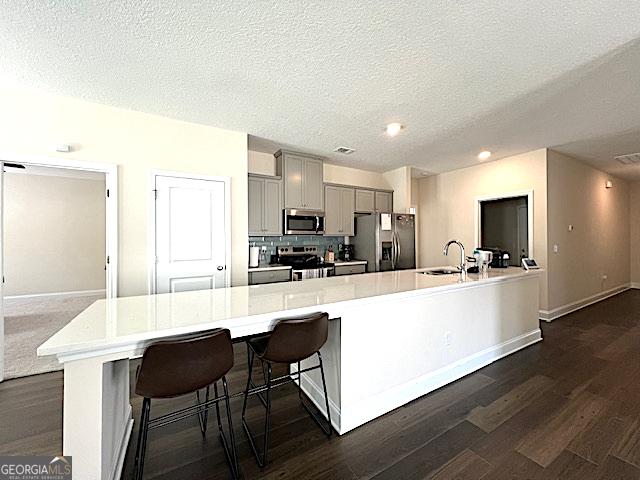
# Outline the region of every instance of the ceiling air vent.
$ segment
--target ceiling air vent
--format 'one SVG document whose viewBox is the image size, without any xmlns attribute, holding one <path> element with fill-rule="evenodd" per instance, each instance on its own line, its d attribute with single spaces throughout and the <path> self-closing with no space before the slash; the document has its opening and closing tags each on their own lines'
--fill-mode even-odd
<svg viewBox="0 0 640 480">
<path fill-rule="evenodd" d="M 355 149 L 350 148 L 346 147 L 339 147 L 335 149 L 334 148 L 334 152 L 346 155 L 349 155 L 355 152 Z"/>
<path fill-rule="evenodd" d="M 624 165 L 640 164 L 640 153 L 632 153 L 634 154 L 630 154 L 622 155 L 614 157 L 615 160 Z"/>
</svg>

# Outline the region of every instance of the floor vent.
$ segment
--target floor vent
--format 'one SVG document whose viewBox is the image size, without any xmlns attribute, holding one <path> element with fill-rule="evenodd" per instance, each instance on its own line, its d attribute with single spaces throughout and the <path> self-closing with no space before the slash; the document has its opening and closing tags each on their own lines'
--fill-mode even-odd
<svg viewBox="0 0 640 480">
<path fill-rule="evenodd" d="M 627 165 L 636 164 L 640 163 L 640 153 L 634 153 L 632 154 L 621 155 L 613 158 L 623 165 Z"/>
<path fill-rule="evenodd" d="M 335 149 L 334 152 L 346 155 L 349 155 L 355 152 L 355 149 L 350 148 L 346 147 L 339 147 Z"/>
</svg>

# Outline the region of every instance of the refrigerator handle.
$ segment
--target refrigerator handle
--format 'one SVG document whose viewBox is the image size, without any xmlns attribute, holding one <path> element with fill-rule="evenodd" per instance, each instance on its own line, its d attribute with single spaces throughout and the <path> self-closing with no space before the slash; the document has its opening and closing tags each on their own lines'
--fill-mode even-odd
<svg viewBox="0 0 640 480">
<path fill-rule="evenodd" d="M 396 231 L 395 233 L 394 231 L 396 238 L 396 244 L 397 258 L 396 263 L 398 264 L 400 259 L 401 253 L 401 248 L 399 236 Z"/>
<path fill-rule="evenodd" d="M 397 255 L 397 242 L 396 235 L 395 231 L 392 231 L 392 269 L 395 270 L 398 256 Z"/>
</svg>

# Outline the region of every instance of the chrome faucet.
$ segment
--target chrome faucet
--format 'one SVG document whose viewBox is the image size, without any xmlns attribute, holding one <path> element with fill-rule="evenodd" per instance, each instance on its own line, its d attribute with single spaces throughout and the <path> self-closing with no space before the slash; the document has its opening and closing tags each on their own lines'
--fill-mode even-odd
<svg viewBox="0 0 640 480">
<path fill-rule="evenodd" d="M 450 245 L 455 244 L 459 245 L 460 251 L 460 263 L 457 267 L 460 269 L 460 273 L 462 274 L 466 273 L 465 264 L 465 251 L 464 247 L 462 243 L 456 240 L 451 240 L 444 246 L 443 251 L 443 255 L 447 256 Z"/>
</svg>

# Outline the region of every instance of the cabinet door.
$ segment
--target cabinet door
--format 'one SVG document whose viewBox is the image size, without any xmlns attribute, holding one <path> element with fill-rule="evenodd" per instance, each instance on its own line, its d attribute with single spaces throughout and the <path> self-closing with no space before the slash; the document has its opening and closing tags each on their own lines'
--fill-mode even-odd
<svg viewBox="0 0 640 480">
<path fill-rule="evenodd" d="M 355 202 L 355 194 L 354 189 L 348 188 L 341 188 L 341 203 L 342 221 L 341 235 L 352 236 L 354 235 L 354 224 Z"/>
<path fill-rule="evenodd" d="M 384 192 L 376 191 L 375 194 L 375 208 L 376 212 L 388 213 L 392 213 L 392 194 L 388 192 Z"/>
<path fill-rule="evenodd" d="M 299 209 L 304 208 L 303 183 L 304 167 L 305 159 L 294 155 L 286 154 L 285 153 L 284 158 L 285 208 L 295 208 Z"/>
<path fill-rule="evenodd" d="M 369 190 L 355 189 L 355 211 L 360 212 L 375 212 L 375 204 L 374 191 Z"/>
<path fill-rule="evenodd" d="M 263 208 L 264 188 L 265 184 L 264 179 L 248 177 L 248 227 L 249 235 L 261 236 L 264 235 L 263 228 L 263 216 L 264 212 Z"/>
<path fill-rule="evenodd" d="M 323 175 L 323 161 L 312 159 L 306 159 L 304 163 L 304 180 L 303 184 L 304 202 L 303 201 L 304 208 L 318 210 L 324 210 L 324 202 L 323 198 L 324 194 Z"/>
<path fill-rule="evenodd" d="M 341 194 L 341 190 L 339 187 L 327 186 L 325 188 L 325 235 L 341 235 L 342 225 Z"/>
<path fill-rule="evenodd" d="M 264 179 L 263 225 L 264 235 L 274 235 L 278 236 L 282 235 L 283 216 L 282 197 L 282 183 L 278 180 Z"/>
</svg>

